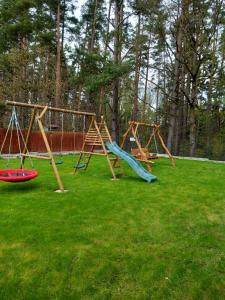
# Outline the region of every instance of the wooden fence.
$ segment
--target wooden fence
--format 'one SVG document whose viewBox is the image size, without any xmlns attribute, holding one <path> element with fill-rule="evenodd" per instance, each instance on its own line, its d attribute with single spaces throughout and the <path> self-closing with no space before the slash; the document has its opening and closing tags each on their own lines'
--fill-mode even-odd
<svg viewBox="0 0 225 300">
<path fill-rule="evenodd" d="M 68 151 L 77 151 L 81 150 L 83 144 L 84 134 L 81 132 L 72 133 L 74 132 L 64 132 L 62 137 L 62 132 L 46 132 L 47 139 L 53 152 Z M 43 141 L 40 131 L 32 131 L 31 138 L 29 144 L 29 152 L 46 152 L 46 148 Z M 2 153 L 6 154 L 10 152 L 11 153 L 20 153 L 17 132 L 14 130 L 12 133 L 11 148 L 9 152 L 10 138 L 10 131 L 6 140 Z M 6 129 L 0 129 L 0 150 L 6 133 Z M 22 131 L 24 137 L 26 137 L 27 131 Z M 22 139 L 20 137 L 21 145 L 21 149 L 23 146 Z M 62 142 L 62 150 L 61 147 L 61 140 Z"/>
</svg>

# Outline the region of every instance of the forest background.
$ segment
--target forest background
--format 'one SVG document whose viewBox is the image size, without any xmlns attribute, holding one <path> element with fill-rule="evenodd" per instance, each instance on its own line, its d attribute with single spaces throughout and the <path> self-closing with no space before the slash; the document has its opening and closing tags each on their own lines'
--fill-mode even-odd
<svg viewBox="0 0 225 300">
<path fill-rule="evenodd" d="M 114 139 L 118 141 L 127 128 L 129 120 L 137 120 L 149 123 L 159 123 L 168 147 L 174 155 L 205 157 L 212 159 L 225 160 L 225 72 L 224 68 L 225 52 L 225 0 L 88 0 L 80 2 L 67 0 L 0 0 L 0 127 L 6 127 L 10 115 L 4 104 L 7 100 L 35 103 L 94 112 L 99 116 L 104 115 Z M 26 127 L 28 122 L 25 110 L 20 115 L 21 126 Z M 60 123 L 60 116 L 54 116 L 54 123 Z M 65 120 L 65 129 L 69 130 L 71 123 Z"/>
</svg>

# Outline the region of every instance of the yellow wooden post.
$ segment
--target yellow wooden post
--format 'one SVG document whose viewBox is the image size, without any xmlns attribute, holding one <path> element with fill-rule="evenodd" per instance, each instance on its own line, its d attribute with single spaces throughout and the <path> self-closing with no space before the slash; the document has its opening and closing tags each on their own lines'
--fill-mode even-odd
<svg viewBox="0 0 225 300">
<path fill-rule="evenodd" d="M 82 157 L 84 154 L 88 154 L 86 150 L 85 152 L 86 142 L 86 136 L 84 136 L 84 138 L 82 148 L 80 152 L 78 160 L 75 166 L 74 173 L 75 174 L 77 172 L 78 168 L 77 168 L 79 165 L 82 159 Z M 88 130 L 88 132 L 90 131 L 93 125 L 94 119 L 94 117 L 92 117 L 91 120 Z M 88 160 L 84 169 L 85 170 L 86 170 L 91 158 L 91 153 L 88 158 Z"/>
<path fill-rule="evenodd" d="M 103 140 L 101 136 L 100 130 L 96 122 L 96 119 L 94 122 L 96 130 L 97 130 L 100 140 L 102 144 L 102 147 L 107 159 L 108 164 L 110 168 L 113 178 L 114 179 L 116 179 L 116 175 L 113 167 L 110 160 L 108 153 Z"/>
<path fill-rule="evenodd" d="M 123 150 L 124 144 L 129 133 L 130 132 L 133 125 L 132 126 L 132 121 L 131 123 L 130 121 L 129 126 L 127 130 L 123 136 L 123 139 L 121 145 L 120 146 Z"/>
<path fill-rule="evenodd" d="M 53 155 L 48 142 L 45 132 L 44 128 L 41 121 L 40 116 L 37 116 L 37 122 L 39 126 L 40 131 L 44 142 L 50 159 L 51 159 L 51 164 L 57 181 L 60 191 L 63 192 L 65 191 L 64 188 L 63 184 L 60 177 L 57 167 L 55 163 Z M 41 114 L 42 118 L 44 114 Z"/>
<path fill-rule="evenodd" d="M 145 146 L 145 148 L 148 148 L 151 143 L 152 139 L 156 133 L 156 129 L 154 125 L 153 130 L 147 143 Z"/>
<path fill-rule="evenodd" d="M 134 136 L 136 144 L 137 144 L 139 150 L 142 157 L 142 160 L 140 161 L 146 162 L 147 169 L 150 171 L 152 171 L 152 167 L 150 163 L 146 157 L 146 155 L 144 151 L 143 151 L 140 143 L 138 139 L 135 131 L 133 127 L 132 128 L 132 132 Z"/>
<path fill-rule="evenodd" d="M 156 130 L 159 139 L 161 143 L 162 146 L 166 152 L 170 159 L 173 166 L 175 167 L 175 161 L 169 150 L 166 146 L 161 136 L 159 128 L 161 127 L 159 126 L 158 125 L 157 132 Z"/>
</svg>

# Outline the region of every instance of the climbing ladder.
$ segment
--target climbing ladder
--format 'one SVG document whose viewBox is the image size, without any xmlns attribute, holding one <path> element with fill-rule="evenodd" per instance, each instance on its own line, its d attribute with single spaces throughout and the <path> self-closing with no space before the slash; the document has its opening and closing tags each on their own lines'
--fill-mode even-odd
<svg viewBox="0 0 225 300">
<path fill-rule="evenodd" d="M 106 149 L 105 142 L 109 142 L 112 143 L 112 140 L 106 124 L 102 116 L 101 121 L 98 123 L 95 118 L 92 118 L 88 131 L 85 136 L 84 142 L 76 165 L 74 173 L 76 173 L 80 169 L 86 171 L 93 155 L 105 156 L 107 160 L 113 179 L 116 179 L 115 168 L 115 162 L 119 159 L 116 157 L 111 157 L 110 152 Z M 122 167 L 118 164 L 117 165 L 120 169 L 122 175 L 123 173 Z"/>
</svg>

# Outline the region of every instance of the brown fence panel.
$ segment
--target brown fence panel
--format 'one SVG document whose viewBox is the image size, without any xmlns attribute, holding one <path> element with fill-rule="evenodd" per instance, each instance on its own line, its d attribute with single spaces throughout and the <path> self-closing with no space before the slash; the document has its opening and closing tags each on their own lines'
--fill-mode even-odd
<svg viewBox="0 0 225 300">
<path fill-rule="evenodd" d="M 62 132 L 46 132 L 47 139 L 53 152 L 68 151 L 77 151 L 81 150 L 83 144 L 84 136 L 83 132 L 75 132 L 77 133 L 69 132 L 64 132 L 62 137 Z M 30 138 L 29 147 L 29 151 L 34 152 L 46 152 L 46 147 L 45 147 L 41 133 L 38 131 L 33 131 Z M 10 152 L 11 153 L 19 153 L 19 146 L 17 134 L 16 130 L 13 130 L 12 135 L 12 139 L 11 136 L 11 132 L 9 132 L 2 152 L 6 154 Z M 6 129 L 0 129 L 0 148 L 1 148 L 6 133 Z M 22 131 L 24 137 L 26 137 L 27 131 Z M 22 142 L 21 136 L 20 138 L 21 144 L 21 149 L 24 145 Z M 11 147 L 9 147 L 10 143 L 10 138 L 11 140 Z M 61 147 L 61 140 L 62 142 L 62 150 Z M 10 150 L 9 152 L 9 148 L 11 148 Z"/>
</svg>

